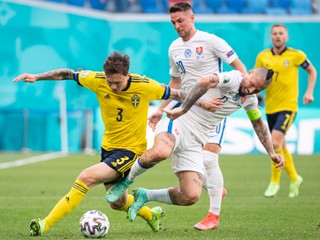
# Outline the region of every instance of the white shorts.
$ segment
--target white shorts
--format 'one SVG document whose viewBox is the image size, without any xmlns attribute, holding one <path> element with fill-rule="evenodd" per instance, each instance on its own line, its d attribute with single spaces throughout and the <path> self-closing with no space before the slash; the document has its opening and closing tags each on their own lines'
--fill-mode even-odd
<svg viewBox="0 0 320 240">
<path fill-rule="evenodd" d="M 221 147 L 224 142 L 226 134 L 226 127 L 228 118 L 224 118 L 219 124 L 217 124 L 214 131 L 209 133 L 209 138 L 208 143 L 213 143 L 217 144 Z"/>
<path fill-rule="evenodd" d="M 191 171 L 198 172 L 203 175 L 204 174 L 203 155 L 203 151 L 202 149 L 205 143 L 202 137 L 198 137 L 202 135 L 196 130 L 192 131 L 194 124 L 190 124 L 190 119 L 188 119 L 188 114 L 184 114 L 184 115 L 173 121 L 168 118 L 166 118 L 160 121 L 155 131 L 155 135 L 156 135 L 162 132 L 169 132 L 174 135 L 176 140 L 174 150 L 171 157 L 171 165 L 174 172 Z M 207 139 L 208 133 L 203 133 L 206 137 Z"/>
</svg>

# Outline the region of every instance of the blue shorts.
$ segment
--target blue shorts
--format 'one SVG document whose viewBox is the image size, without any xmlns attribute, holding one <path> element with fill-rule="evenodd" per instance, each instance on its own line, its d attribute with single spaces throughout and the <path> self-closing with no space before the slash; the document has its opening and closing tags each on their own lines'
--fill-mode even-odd
<svg viewBox="0 0 320 240">
<path fill-rule="evenodd" d="M 267 114 L 267 120 L 270 132 L 272 132 L 272 130 L 278 130 L 284 133 L 285 134 L 289 129 L 296 116 L 296 113 L 291 111 L 281 111 L 271 114 Z"/>
<path fill-rule="evenodd" d="M 134 162 L 138 159 L 138 155 L 131 151 L 130 150 L 120 149 L 108 151 L 102 148 L 101 157 L 101 162 L 103 162 L 113 169 L 117 171 L 121 176 L 120 180 L 121 179 L 127 176 Z"/>
</svg>

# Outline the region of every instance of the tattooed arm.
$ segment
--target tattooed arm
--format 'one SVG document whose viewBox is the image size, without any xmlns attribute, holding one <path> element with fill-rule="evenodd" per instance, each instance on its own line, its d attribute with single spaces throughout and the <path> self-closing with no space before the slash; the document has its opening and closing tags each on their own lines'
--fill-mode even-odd
<svg viewBox="0 0 320 240">
<path fill-rule="evenodd" d="M 254 129 L 260 141 L 266 150 L 272 161 L 278 164 L 276 167 L 280 169 L 282 169 L 284 165 L 284 160 L 283 156 L 280 155 L 275 153 L 274 150 L 272 143 L 270 134 L 267 127 L 263 121 L 261 117 L 259 118 L 251 121 Z"/>
<path fill-rule="evenodd" d="M 36 81 L 43 80 L 72 80 L 73 78 L 74 71 L 70 69 L 58 69 L 56 70 L 55 70 L 38 74 L 33 74 L 25 73 L 18 76 L 12 81 L 14 82 L 18 82 L 23 79 L 24 82 L 28 82 L 33 83 Z"/>
<path fill-rule="evenodd" d="M 175 119 L 180 116 L 187 112 L 192 106 L 194 104 L 207 110 L 213 112 L 217 109 L 220 108 L 223 103 L 221 100 L 217 99 L 212 100 L 209 102 L 199 98 L 206 93 L 208 89 L 216 87 L 219 83 L 219 79 L 218 75 L 214 74 L 213 75 L 201 77 L 197 82 L 193 85 L 188 93 L 180 90 L 176 90 L 172 93 L 170 97 L 179 101 L 182 102 L 181 106 L 172 110 L 165 110 L 165 111 L 170 119 Z"/>
</svg>

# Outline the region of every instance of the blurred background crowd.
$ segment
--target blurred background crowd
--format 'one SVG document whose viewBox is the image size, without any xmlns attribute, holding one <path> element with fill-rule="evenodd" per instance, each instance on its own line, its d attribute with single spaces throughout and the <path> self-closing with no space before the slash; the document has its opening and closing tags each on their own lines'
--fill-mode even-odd
<svg viewBox="0 0 320 240">
<path fill-rule="evenodd" d="M 188 2 L 192 5 L 195 13 L 206 14 L 255 14 L 278 15 L 308 15 L 320 13 L 320 0 L 189 0 Z M 41 0 L 44 1 L 55 2 L 63 4 L 67 4 L 80 7 L 83 7 L 96 9 L 113 12 L 139 13 L 166 13 L 171 5 L 182 0 Z"/>
</svg>

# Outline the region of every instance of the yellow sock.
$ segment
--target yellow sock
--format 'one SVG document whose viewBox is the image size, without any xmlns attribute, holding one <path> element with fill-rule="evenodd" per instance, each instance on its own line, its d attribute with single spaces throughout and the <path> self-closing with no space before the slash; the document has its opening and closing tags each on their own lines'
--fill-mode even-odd
<svg viewBox="0 0 320 240">
<path fill-rule="evenodd" d="M 291 181 L 296 181 L 298 176 L 293 160 L 293 158 L 291 154 L 286 147 L 284 150 L 285 163 L 285 167 L 284 168 L 286 171 Z"/>
<path fill-rule="evenodd" d="M 272 161 L 271 170 L 271 182 L 278 184 L 280 184 L 281 172 L 281 170 L 277 169 L 276 166 L 277 164 L 273 162 Z M 275 152 L 283 156 L 284 156 L 284 153 L 282 148 L 278 148 L 274 150 L 276 151 Z"/>
<path fill-rule="evenodd" d="M 152 219 L 152 213 L 150 208 L 146 206 L 144 206 L 139 210 L 137 215 L 140 216 L 147 221 L 151 221 Z M 117 210 L 124 211 L 126 211 L 127 212 L 130 206 L 133 204 L 134 200 L 134 196 L 130 194 L 128 194 L 127 201 L 123 207 Z"/>
<path fill-rule="evenodd" d="M 80 203 L 89 189 L 83 182 L 77 179 L 74 183 L 73 186 L 69 192 L 62 198 L 60 200 L 55 206 L 50 213 L 44 220 L 46 224 L 45 227 L 45 233 L 52 226 L 57 222 L 67 215 L 70 212 Z"/>
</svg>

